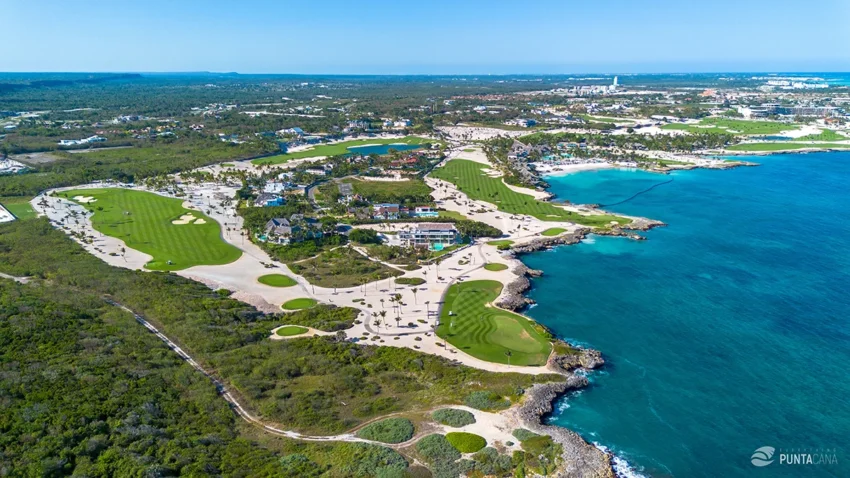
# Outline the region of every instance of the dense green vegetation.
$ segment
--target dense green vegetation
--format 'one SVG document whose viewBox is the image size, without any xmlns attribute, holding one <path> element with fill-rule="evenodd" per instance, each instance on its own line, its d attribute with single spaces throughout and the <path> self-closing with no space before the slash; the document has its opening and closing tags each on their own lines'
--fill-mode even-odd
<svg viewBox="0 0 850 478">
<path fill-rule="evenodd" d="M 466 353 L 480 359 L 492 362 L 516 365 L 542 365 L 546 363 L 552 347 L 548 333 L 541 326 L 526 318 L 517 314 L 490 306 L 501 292 L 502 284 L 496 281 L 486 281 L 481 280 L 453 284 L 446 293 L 436 334 Z"/>
<path fill-rule="evenodd" d="M 544 221 L 566 221 L 589 226 L 600 227 L 606 226 L 613 222 L 626 225 L 630 220 L 621 217 L 609 215 L 594 215 L 586 216 L 558 207 L 546 202 L 539 201 L 530 196 L 516 192 L 505 185 L 500 178 L 491 177 L 484 172 L 485 165 L 469 160 L 455 159 L 448 161 L 442 168 L 437 168 L 430 174 L 434 177 L 455 184 L 459 190 L 472 199 L 484 201 L 494 204 L 499 210 L 514 214 L 526 214 Z"/>
<path fill-rule="evenodd" d="M 274 287 L 291 287 L 297 285 L 297 281 L 291 277 L 283 274 L 268 274 L 259 277 L 257 282 Z"/>
<path fill-rule="evenodd" d="M 473 414 L 465 410 L 447 408 L 436 411 L 432 413 L 432 418 L 441 424 L 457 428 L 472 424 L 476 422 L 475 417 Z"/>
<path fill-rule="evenodd" d="M 352 179 L 344 181 L 352 185 L 354 193 L 373 203 L 393 203 L 411 206 L 431 203 L 433 200 L 430 194 L 432 190 L 422 179 L 411 179 L 404 181 L 375 181 Z"/>
<path fill-rule="evenodd" d="M 237 260 L 242 254 L 238 248 L 225 242 L 221 237 L 221 227 L 217 222 L 201 212 L 184 208 L 182 199 L 170 198 L 147 192 L 117 188 L 83 189 L 63 192 L 62 196 L 79 203 L 94 213 L 91 219 L 93 227 L 99 232 L 122 240 L 130 247 L 154 257 L 145 267 L 152 270 L 179 270 L 198 265 L 226 264 Z M 191 214 L 193 218 L 189 223 L 175 225 L 174 221 L 183 222 L 180 217 Z M 77 197 L 94 198 L 95 202 L 84 203 L 75 199 Z"/>
<path fill-rule="evenodd" d="M 434 464 L 440 462 L 452 462 L 460 458 L 461 454 L 448 441 L 444 435 L 437 434 L 433 434 L 422 438 L 417 442 L 416 447 L 418 453 L 424 457 L 429 463 Z"/>
<path fill-rule="evenodd" d="M 11 476 L 90 476 L 95 477 L 161 475 L 260 475 L 281 473 L 275 454 L 239 437 L 235 429 L 236 416 L 218 396 L 212 383 L 189 366 L 125 312 L 102 301 L 98 295 L 59 283 L 20 285 L 8 280 L 0 280 L 0 400 L 4 407 L 0 419 L 0 470 Z"/>
<path fill-rule="evenodd" d="M 446 438 L 452 446 L 462 453 L 474 453 L 484 448 L 487 444 L 484 438 L 475 434 L 464 432 L 451 432 L 446 434 Z"/>
<path fill-rule="evenodd" d="M 356 435 L 361 438 L 385 443 L 394 444 L 405 442 L 411 439 L 414 434 L 414 425 L 408 418 L 388 418 L 386 419 L 371 423 L 357 431 Z"/>
<path fill-rule="evenodd" d="M 296 298 L 283 303 L 281 307 L 285 310 L 295 310 L 308 309 L 315 306 L 318 302 L 314 299 L 308 298 Z"/>
<path fill-rule="evenodd" d="M 287 337 L 299 335 L 306 333 L 308 330 L 307 328 L 300 326 L 292 325 L 288 325 L 277 329 L 276 334 L 283 337 Z"/>
<path fill-rule="evenodd" d="M 337 287 L 341 288 L 358 286 L 366 282 L 372 282 L 400 275 L 402 272 L 374 261 L 370 260 L 351 248 L 345 247 L 324 252 L 317 257 L 301 262 L 289 264 L 290 269 L 295 273 L 301 275 L 313 285 L 330 288 Z"/>
<path fill-rule="evenodd" d="M 266 152 L 268 147 L 265 143 L 248 143 L 236 145 L 221 142 L 216 139 L 198 138 L 188 138 L 174 143 L 160 143 L 130 148 L 108 149 L 77 154 L 58 153 L 63 159 L 53 162 L 35 165 L 33 173 L 4 176 L 0 177 L 0 196 L 13 195 L 35 195 L 45 189 L 83 184 L 98 180 L 112 179 L 123 182 L 131 182 L 143 178 L 173 173 L 227 160 L 252 157 Z"/>
<path fill-rule="evenodd" d="M 426 282 L 423 278 L 415 277 L 400 277 L 395 279 L 395 283 L 401 285 L 410 285 L 415 286 L 424 284 Z"/>
<path fill-rule="evenodd" d="M 506 409 L 510 406 L 510 401 L 496 393 L 485 391 L 476 391 L 467 395 L 464 400 L 464 404 L 470 407 L 485 411 L 490 411 Z"/>
<path fill-rule="evenodd" d="M 484 265 L 484 268 L 489 271 L 495 271 L 493 272 L 502 271 L 508 269 L 508 267 L 506 264 L 496 263 L 488 263 Z"/>
<path fill-rule="evenodd" d="M 19 220 L 31 219 L 37 216 L 36 212 L 32 207 L 30 203 L 31 197 L 21 196 L 12 196 L 8 197 L 0 197 L 0 204 L 4 207 Z"/>
<path fill-rule="evenodd" d="M 352 152 L 347 148 L 368 145 L 398 144 L 415 145 L 421 144 L 423 145 L 432 140 L 414 136 L 408 136 L 403 138 L 390 139 L 386 138 L 370 138 L 346 141 L 329 144 L 318 145 L 305 150 L 268 157 L 254 160 L 254 164 L 281 164 L 291 160 L 305 158 L 325 156 L 334 156 L 347 154 Z"/>
<path fill-rule="evenodd" d="M 295 324 L 308 327 L 327 332 L 333 332 L 349 328 L 353 325 L 356 318 L 359 313 L 358 309 L 350 307 L 338 307 L 326 304 L 320 304 L 313 307 L 296 311 L 285 315 L 283 319 L 289 324 Z"/>
<path fill-rule="evenodd" d="M 318 433 L 338 433 L 352 428 L 367 419 L 397 411 L 421 409 L 462 402 L 465 395 L 477 390 L 517 398 L 522 390 L 534 383 L 560 379 L 557 375 L 496 374 L 456 365 L 443 358 L 402 348 L 369 346 L 337 341 L 335 337 L 314 337 L 295 340 L 267 341 L 273 327 L 285 324 L 310 325 L 294 319 L 304 312 L 297 312 L 282 318 L 278 315 L 265 316 L 243 303 L 218 294 L 201 284 L 172 274 L 134 271 L 108 266 L 41 219 L 11 223 L 0 226 L 0 271 L 14 275 L 34 277 L 36 281 L 49 278 L 52 288 L 74 287 L 76 296 L 86 293 L 106 295 L 142 314 L 206 367 L 213 370 L 259 415 L 286 428 Z M 68 340 L 67 329 L 63 328 L 60 340 Z"/>
<path fill-rule="evenodd" d="M 539 434 L 535 433 L 523 428 L 513 430 L 512 435 L 516 438 L 521 442 L 540 436 Z"/>
</svg>

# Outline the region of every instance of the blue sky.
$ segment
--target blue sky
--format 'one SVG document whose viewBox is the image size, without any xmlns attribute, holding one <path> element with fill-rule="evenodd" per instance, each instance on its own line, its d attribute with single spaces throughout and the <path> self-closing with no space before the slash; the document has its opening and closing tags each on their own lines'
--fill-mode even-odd
<svg viewBox="0 0 850 478">
<path fill-rule="evenodd" d="M 370 0 L 182 1 L 2 0 L 0 35 L 5 39 L 0 58 L 0 71 L 206 71 L 252 73 L 411 74 L 484 74 L 531 73 L 761 71 L 850 71 L 850 37 L 846 34 L 850 11 L 850 0 L 714 0 L 710 1 L 670 0 L 460 0 L 374 1 Z"/>
</svg>

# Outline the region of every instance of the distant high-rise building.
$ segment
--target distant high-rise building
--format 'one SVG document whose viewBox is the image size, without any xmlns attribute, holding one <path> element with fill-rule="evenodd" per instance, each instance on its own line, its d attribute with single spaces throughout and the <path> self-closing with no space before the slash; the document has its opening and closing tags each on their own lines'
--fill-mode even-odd
<svg viewBox="0 0 850 478">
<path fill-rule="evenodd" d="M 616 88 L 618 85 L 618 78 L 616 75 L 613 80 L 613 86 Z"/>
</svg>

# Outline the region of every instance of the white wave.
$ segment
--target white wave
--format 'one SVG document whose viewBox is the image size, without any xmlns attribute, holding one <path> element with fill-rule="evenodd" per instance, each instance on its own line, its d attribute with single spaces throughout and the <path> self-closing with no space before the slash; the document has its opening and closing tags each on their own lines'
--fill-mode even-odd
<svg viewBox="0 0 850 478">
<path fill-rule="evenodd" d="M 607 447 L 597 442 L 593 442 L 594 446 L 604 452 L 612 454 L 612 468 L 614 469 L 615 475 L 619 478 L 649 478 L 631 465 L 623 458 L 614 453 Z"/>
<path fill-rule="evenodd" d="M 596 239 L 595 238 L 590 236 L 587 236 L 580 241 L 583 243 L 588 244 L 592 244 L 596 243 Z"/>
</svg>

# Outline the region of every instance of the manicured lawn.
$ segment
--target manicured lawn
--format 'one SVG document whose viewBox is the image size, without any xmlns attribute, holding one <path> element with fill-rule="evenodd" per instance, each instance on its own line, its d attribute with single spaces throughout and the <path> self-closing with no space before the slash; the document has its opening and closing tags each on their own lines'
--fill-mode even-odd
<svg viewBox="0 0 850 478">
<path fill-rule="evenodd" d="M 279 336 L 287 337 L 299 335 L 306 333 L 309 330 L 305 327 L 293 325 L 290 325 L 279 328 L 275 333 Z"/>
<path fill-rule="evenodd" d="M 850 137 L 845 136 L 831 130 L 821 130 L 819 134 L 812 134 L 798 138 L 798 140 L 803 141 L 844 141 L 850 139 Z"/>
<path fill-rule="evenodd" d="M 352 152 L 347 149 L 353 147 L 378 144 L 382 145 L 389 144 L 422 144 L 435 141 L 430 139 L 413 136 L 406 136 L 408 137 L 391 139 L 385 138 L 368 138 L 341 142 L 333 144 L 324 144 L 316 146 L 307 150 L 256 159 L 257 160 L 251 161 L 255 164 L 281 164 L 293 159 L 297 159 L 313 157 L 342 155 Z"/>
<path fill-rule="evenodd" d="M 12 196 L 10 197 L 0 197 L 0 203 L 19 220 L 24 220 L 37 217 L 37 213 L 32 207 L 29 202 L 32 198 L 30 197 Z"/>
<path fill-rule="evenodd" d="M 484 268 L 489 271 L 502 271 L 508 269 L 508 267 L 506 264 L 496 263 L 487 263 L 489 264 L 485 264 Z"/>
<path fill-rule="evenodd" d="M 705 118 L 696 124 L 688 125 L 677 123 L 669 124 L 662 126 L 662 129 L 675 130 L 684 130 L 693 133 L 722 133 L 746 135 L 754 135 L 777 134 L 783 131 L 797 129 L 800 125 L 794 124 L 777 122 L 710 117 L 711 118 Z"/>
<path fill-rule="evenodd" d="M 748 143 L 733 145 L 726 148 L 733 151 L 750 151 L 754 152 L 773 151 L 793 150 L 810 148 L 811 149 L 850 149 L 850 143 L 846 144 L 834 143 L 823 143 L 815 144 L 786 142 L 773 142 L 769 143 Z"/>
<path fill-rule="evenodd" d="M 437 335 L 463 351 L 477 358 L 491 362 L 515 365 L 543 365 L 547 360 L 552 347 L 548 335 L 542 327 L 527 318 L 511 312 L 496 308 L 489 304 L 497 298 L 503 286 L 499 281 L 480 280 L 454 284 L 447 291 L 441 313 Z"/>
<path fill-rule="evenodd" d="M 504 184 L 501 179 L 489 176 L 482 171 L 486 166 L 480 163 L 468 160 L 456 159 L 450 161 L 443 167 L 434 169 L 430 175 L 436 178 L 453 183 L 464 193 L 474 200 L 482 200 L 496 205 L 499 210 L 509 213 L 530 215 L 544 221 L 565 221 L 595 227 L 607 226 L 613 221 L 626 225 L 630 220 L 612 215 L 595 215 L 585 216 L 535 199 L 531 196 L 513 191 Z"/>
<path fill-rule="evenodd" d="M 451 432 L 446 434 L 446 438 L 451 445 L 461 453 L 473 453 L 480 450 L 486 446 L 486 440 L 482 437 L 475 434 L 463 432 Z"/>
<path fill-rule="evenodd" d="M 306 298 L 296 298 L 298 299 L 293 299 L 286 302 L 280 307 L 285 310 L 297 310 L 310 308 L 316 305 L 317 303 L 316 299 Z"/>
<path fill-rule="evenodd" d="M 412 179 L 404 181 L 374 181 L 351 179 L 343 182 L 350 183 L 355 193 L 374 203 L 403 203 L 408 201 L 417 202 L 430 202 L 432 189 L 421 179 Z"/>
<path fill-rule="evenodd" d="M 556 236 L 563 233 L 567 230 L 563 228 L 550 228 L 541 232 L 541 235 L 549 237 Z"/>
<path fill-rule="evenodd" d="M 274 287 L 289 287 L 293 286 L 297 284 L 296 280 L 288 276 L 281 274 L 270 274 L 259 277 L 258 280 L 260 283 Z"/>
<path fill-rule="evenodd" d="M 498 247 L 501 246 L 510 246 L 515 243 L 514 242 L 514 241 L 506 239 L 501 239 L 503 240 L 498 240 L 488 241 L 487 244 L 490 245 Z"/>
<path fill-rule="evenodd" d="M 438 216 L 441 217 L 446 217 L 451 218 L 457 220 L 468 220 L 468 218 L 460 213 L 455 211 L 446 211 L 440 210 L 442 211 L 438 211 Z"/>
<path fill-rule="evenodd" d="M 238 259 L 243 252 L 221 239 L 221 225 L 201 212 L 184 208 L 182 199 L 170 198 L 147 192 L 115 188 L 83 189 L 64 192 L 61 196 L 66 197 L 93 211 L 92 224 L 97 231 L 122 240 L 131 248 L 150 255 L 154 258 L 144 266 L 148 269 L 166 271 L 180 270 L 197 265 L 216 265 L 229 263 Z M 95 202 L 85 203 L 75 200 L 77 196 L 96 199 Z M 177 225 L 171 221 L 186 222 Z"/>
</svg>

